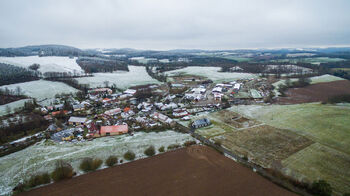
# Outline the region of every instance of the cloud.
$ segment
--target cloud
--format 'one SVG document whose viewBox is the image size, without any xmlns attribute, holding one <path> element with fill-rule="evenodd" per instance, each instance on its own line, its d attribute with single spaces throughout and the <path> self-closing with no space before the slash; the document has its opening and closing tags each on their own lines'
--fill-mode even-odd
<svg viewBox="0 0 350 196">
<path fill-rule="evenodd" d="M 128 47 L 150 49 L 192 48 L 215 49 L 251 48 L 266 47 L 293 47 L 327 45 L 345 45 L 350 44 L 350 15 L 348 11 L 350 7 L 350 1 L 344 0 L 270 0 L 266 1 L 256 0 L 222 0 L 218 1 L 210 0 L 76 0 L 62 0 L 58 1 L 48 0 L 2 0 L 0 4 L 0 47 L 11 47 L 27 45 L 53 43 L 71 45 L 84 48 L 105 47 L 121 48 Z"/>
</svg>

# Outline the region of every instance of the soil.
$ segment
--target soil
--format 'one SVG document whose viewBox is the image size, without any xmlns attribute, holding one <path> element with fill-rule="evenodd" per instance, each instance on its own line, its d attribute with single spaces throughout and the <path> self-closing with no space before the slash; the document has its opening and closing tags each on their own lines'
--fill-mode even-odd
<svg viewBox="0 0 350 196">
<path fill-rule="evenodd" d="M 350 81 L 348 80 L 339 80 L 341 81 L 328 82 L 309 85 L 305 87 L 301 88 L 295 88 L 289 89 L 285 92 L 286 96 L 287 97 L 280 97 L 277 99 L 277 103 L 280 104 L 295 104 L 315 102 L 322 102 L 327 101 L 328 98 L 339 95 L 350 94 Z"/>
<path fill-rule="evenodd" d="M 218 153 L 209 147 L 197 145 L 164 153 L 153 157 L 135 161 L 90 173 L 35 189 L 31 191 L 20 194 L 21 195 L 50 195 L 54 196 L 63 195 L 82 195 L 86 196 L 99 195 L 168 195 L 219 195 L 223 196 L 227 195 L 264 196 L 278 196 L 282 195 L 287 196 L 292 196 L 297 195 L 284 189 L 255 173 L 251 170 Z"/>
</svg>

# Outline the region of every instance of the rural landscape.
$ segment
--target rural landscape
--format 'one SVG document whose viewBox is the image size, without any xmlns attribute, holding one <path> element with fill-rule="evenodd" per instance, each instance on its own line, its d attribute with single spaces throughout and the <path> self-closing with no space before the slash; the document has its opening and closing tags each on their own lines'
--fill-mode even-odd
<svg viewBox="0 0 350 196">
<path fill-rule="evenodd" d="M 0 18 L 0 25 L 6 27 L 0 36 L 0 195 L 82 195 L 219 195 L 266 196 L 350 196 L 350 43 L 346 26 L 349 3 L 341 0 L 334 4 L 327 0 L 313 4 L 297 1 L 283 5 L 272 0 L 263 5 L 254 0 L 243 3 L 237 0 L 215 4 L 205 1 L 200 4 L 190 1 L 181 6 L 176 2 L 112 2 L 107 0 L 102 3 L 62 2 L 49 4 L 36 0 L 30 5 L 20 0 L 0 2 L 0 14 L 23 25 L 18 27 Z M 321 22 L 321 17 L 328 8 L 333 15 Z M 334 28 L 331 32 L 322 27 L 327 25 Z M 173 11 L 181 11 L 182 15 L 173 15 Z M 28 13 L 34 18 L 27 22 Z M 77 16 L 75 9 L 79 9 L 81 16 Z M 247 19 L 247 13 L 255 19 Z M 19 8 L 18 15 L 12 13 Z M 230 6 L 238 9 L 232 11 Z"/>
</svg>

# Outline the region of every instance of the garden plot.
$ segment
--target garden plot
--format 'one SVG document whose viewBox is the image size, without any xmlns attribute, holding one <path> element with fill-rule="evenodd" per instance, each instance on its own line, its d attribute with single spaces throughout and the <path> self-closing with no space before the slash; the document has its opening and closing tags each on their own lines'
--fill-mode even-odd
<svg viewBox="0 0 350 196">
<path fill-rule="evenodd" d="M 341 193 L 350 192 L 350 156 L 346 154 L 325 146 L 318 143 L 315 143 L 302 150 L 283 160 L 282 164 L 284 168 L 283 170 L 285 174 L 289 175 L 301 180 L 312 183 L 314 180 L 323 179 L 330 183 L 335 190 L 338 194 L 336 195 L 343 195 Z"/>
<path fill-rule="evenodd" d="M 275 128 L 267 125 L 261 125 L 249 128 L 243 129 L 236 131 L 226 132 L 225 134 L 212 139 L 216 140 L 217 139 L 221 141 L 223 146 L 233 152 L 247 158 L 255 163 L 260 165 L 264 167 L 270 167 L 274 162 L 283 160 L 294 153 L 310 145 L 312 141 L 302 136 L 296 134 L 288 130 L 284 130 Z"/>
<path fill-rule="evenodd" d="M 0 57 L 0 62 L 13 65 L 27 68 L 31 65 L 37 63 L 35 64 L 40 64 L 40 66 L 39 71 L 43 73 L 48 72 L 69 72 L 77 74 L 83 74 L 84 72 L 81 68 L 76 62 L 76 58 L 62 57 L 53 56 L 47 57 L 32 56 L 29 56 L 25 57 Z"/>
<path fill-rule="evenodd" d="M 15 91 L 17 87 L 20 87 L 24 95 L 34 98 L 38 99 L 38 101 L 45 99 L 52 98 L 54 98 L 56 94 L 66 93 L 64 94 L 74 93 L 78 92 L 78 90 L 60 82 L 56 82 L 43 80 L 36 80 L 38 81 L 33 81 L 27 82 L 8 85 L 2 86 L 0 88 L 4 89 L 5 88 Z"/>
<path fill-rule="evenodd" d="M 116 155 L 121 160 L 125 151 L 132 150 L 136 155 L 136 159 L 144 158 L 146 156 L 143 153 L 146 148 L 150 145 L 154 145 L 157 150 L 161 146 L 167 147 L 172 144 L 183 144 L 184 142 L 194 140 L 189 134 L 184 134 L 172 131 L 164 131 L 166 132 L 152 133 L 137 132 L 133 136 L 127 135 L 99 138 L 92 141 L 79 143 L 56 143 L 50 140 L 42 141 L 23 150 L 0 158 L 0 177 L 0 194 L 6 194 L 11 192 L 12 188 L 16 186 L 22 179 L 26 179 L 32 175 L 41 172 L 51 172 L 54 168 L 56 160 L 62 159 L 70 163 L 76 172 L 80 175 L 79 165 L 82 159 L 86 157 L 97 158 L 104 160 L 111 155 Z"/>
<path fill-rule="evenodd" d="M 149 84 L 159 84 L 160 82 L 154 79 L 150 76 L 148 74 L 146 71 L 145 67 L 141 66 L 129 66 L 129 72 L 123 71 L 118 71 L 111 73 L 97 73 L 93 74 L 93 77 L 87 77 L 77 78 L 78 82 L 82 84 L 89 84 L 92 88 L 105 86 L 104 82 L 107 81 L 109 82 L 109 85 L 116 84 L 118 88 L 126 89 L 130 87 L 131 86 Z"/>
<path fill-rule="evenodd" d="M 346 106 L 326 105 L 309 103 L 311 104 L 281 105 L 270 105 L 266 106 L 250 105 L 245 106 L 245 105 L 231 107 L 230 110 L 236 112 L 278 128 L 291 130 L 297 133 L 308 137 L 312 140 L 336 149 L 345 153 L 350 154 L 350 134 L 349 130 L 350 124 L 350 107 Z"/>
<path fill-rule="evenodd" d="M 192 66 L 184 68 L 165 72 L 168 76 L 174 76 L 183 74 L 184 75 L 195 75 L 205 77 L 216 82 L 231 81 L 241 79 L 248 79 L 257 78 L 257 75 L 248 73 L 244 73 L 230 72 L 232 73 L 226 72 L 220 72 L 221 68 L 219 67 L 207 67 L 193 66 Z"/>
</svg>

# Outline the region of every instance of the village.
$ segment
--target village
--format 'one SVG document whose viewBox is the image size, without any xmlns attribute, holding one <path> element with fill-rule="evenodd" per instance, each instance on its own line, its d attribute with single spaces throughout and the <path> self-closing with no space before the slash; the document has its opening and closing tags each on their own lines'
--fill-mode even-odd
<svg viewBox="0 0 350 196">
<path fill-rule="evenodd" d="M 243 104 L 262 103 L 270 96 L 272 92 L 267 81 L 260 79 L 247 79 L 221 83 L 216 84 L 209 80 L 195 76 L 180 76 L 178 77 L 173 77 L 171 82 L 155 85 L 149 85 L 135 86 L 120 92 L 107 87 L 90 89 L 86 94 L 82 93 L 79 97 L 75 96 L 65 96 L 56 98 L 55 104 L 49 106 L 37 108 L 41 114 L 50 124 L 44 132 L 35 135 L 35 140 L 39 137 L 45 137 L 57 142 L 82 142 L 91 140 L 95 138 L 124 134 L 132 134 L 137 131 L 160 131 L 168 129 L 176 129 L 177 122 L 188 121 L 191 129 L 209 125 L 211 122 L 207 119 L 197 119 L 196 116 L 205 113 L 213 112 L 230 106 L 236 104 Z M 30 141 L 30 137 L 11 142 L 11 146 L 17 146 Z"/>
</svg>

